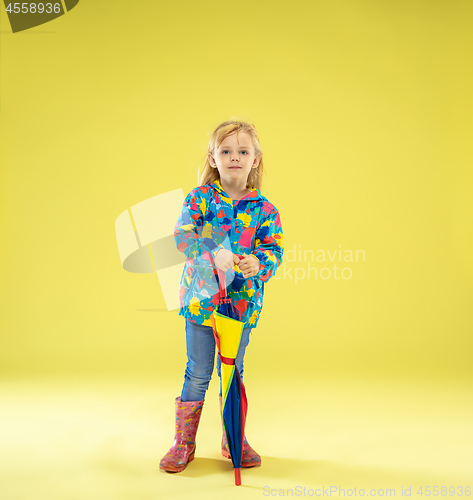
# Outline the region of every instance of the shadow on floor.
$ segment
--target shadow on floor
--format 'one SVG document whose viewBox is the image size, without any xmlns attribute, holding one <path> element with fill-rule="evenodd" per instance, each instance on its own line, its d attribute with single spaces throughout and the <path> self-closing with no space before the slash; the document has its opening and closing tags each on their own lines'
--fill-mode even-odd
<svg viewBox="0 0 473 500">
<path fill-rule="evenodd" d="M 413 496 L 420 486 L 437 485 L 455 486 L 463 484 L 463 486 L 471 483 L 471 478 L 461 477 L 456 478 L 451 475 L 435 471 L 430 472 L 421 470 L 386 468 L 352 465 L 334 461 L 314 460 L 302 460 L 272 457 L 262 457 L 262 466 L 241 470 L 242 485 L 244 485 L 245 478 L 254 482 L 267 484 L 271 488 L 277 488 L 280 481 L 293 482 L 294 486 L 319 487 L 323 484 L 327 489 L 331 486 L 345 488 L 365 488 L 367 496 L 370 488 L 383 489 L 396 488 L 396 495 L 401 496 L 401 488 L 411 488 Z M 174 475 L 189 478 L 204 477 L 227 472 L 232 475 L 233 471 L 230 460 L 213 458 L 197 457 L 188 466 L 184 471 Z"/>
</svg>

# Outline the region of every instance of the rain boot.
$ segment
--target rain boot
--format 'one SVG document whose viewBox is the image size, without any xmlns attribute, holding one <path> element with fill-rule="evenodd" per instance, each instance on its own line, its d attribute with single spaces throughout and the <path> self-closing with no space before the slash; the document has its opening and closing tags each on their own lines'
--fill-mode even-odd
<svg viewBox="0 0 473 500">
<path fill-rule="evenodd" d="M 195 442 L 195 438 L 200 419 L 204 401 L 199 401 L 181 402 L 181 397 L 175 398 L 175 438 L 172 446 L 166 455 L 161 459 L 159 469 L 169 472 L 181 472 L 186 468 L 188 463 L 193 461 L 196 447 Z"/>
<path fill-rule="evenodd" d="M 260 466 L 261 464 L 261 457 L 256 451 L 252 449 L 245 436 L 243 446 L 242 467 L 245 468 Z M 222 455 L 226 458 L 231 458 L 228 448 L 228 444 L 223 424 L 222 410 L 222 396 L 219 396 L 220 412 L 222 427 L 223 434 L 221 444 Z"/>
</svg>

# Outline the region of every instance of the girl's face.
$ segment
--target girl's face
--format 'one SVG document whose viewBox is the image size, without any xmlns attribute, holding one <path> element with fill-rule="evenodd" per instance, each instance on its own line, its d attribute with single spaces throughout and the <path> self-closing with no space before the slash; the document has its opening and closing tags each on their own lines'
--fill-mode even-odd
<svg viewBox="0 0 473 500">
<path fill-rule="evenodd" d="M 237 184 L 246 185 L 248 177 L 252 168 L 257 168 L 262 155 L 255 156 L 254 147 L 250 135 L 246 132 L 239 132 L 237 137 L 237 133 L 234 133 L 225 138 L 215 152 L 214 158 L 209 152 L 209 161 L 211 166 L 218 169 L 221 178 L 225 183 L 234 185 Z"/>
</svg>

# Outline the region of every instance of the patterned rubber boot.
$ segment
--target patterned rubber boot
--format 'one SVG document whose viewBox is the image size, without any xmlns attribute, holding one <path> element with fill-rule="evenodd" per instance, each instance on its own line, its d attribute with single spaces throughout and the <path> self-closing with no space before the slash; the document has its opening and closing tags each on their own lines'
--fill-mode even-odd
<svg viewBox="0 0 473 500">
<path fill-rule="evenodd" d="M 196 446 L 194 442 L 200 419 L 204 401 L 198 401 L 182 402 L 179 396 L 175 401 L 175 438 L 172 446 L 166 455 L 161 459 L 159 468 L 167 472 L 182 472 L 194 458 Z"/>
<path fill-rule="evenodd" d="M 244 439 L 243 449 L 242 466 L 244 468 L 256 467 L 261 465 L 261 457 L 256 451 L 252 449 L 245 436 Z M 220 410 L 221 419 L 223 435 L 221 445 L 222 455 L 226 458 L 231 458 L 228 448 L 228 444 L 223 424 L 222 414 L 221 410 L 222 406 L 222 396 L 219 396 Z"/>
</svg>

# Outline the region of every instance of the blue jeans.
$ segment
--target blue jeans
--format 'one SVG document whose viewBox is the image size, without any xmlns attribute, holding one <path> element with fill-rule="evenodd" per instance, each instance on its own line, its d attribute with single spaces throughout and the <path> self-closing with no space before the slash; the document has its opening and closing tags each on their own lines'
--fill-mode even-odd
<svg viewBox="0 0 473 500">
<path fill-rule="evenodd" d="M 188 359 L 185 372 L 185 378 L 180 400 L 184 402 L 191 401 L 200 401 L 204 400 L 206 391 L 210 382 L 214 367 L 215 353 L 215 342 L 212 326 L 199 325 L 186 319 L 185 329 L 186 333 L 187 355 Z M 241 377 L 243 378 L 243 361 L 246 348 L 249 342 L 249 336 L 252 328 L 243 328 L 240 344 L 236 359 L 236 365 L 240 372 Z M 217 372 L 220 378 L 220 397 L 222 394 L 221 369 L 220 359 L 217 355 Z"/>
</svg>

